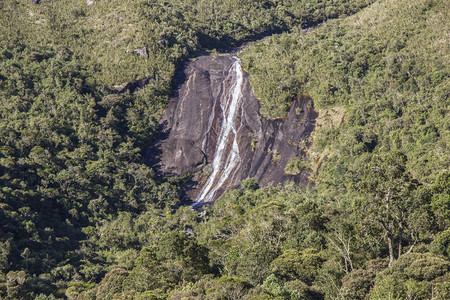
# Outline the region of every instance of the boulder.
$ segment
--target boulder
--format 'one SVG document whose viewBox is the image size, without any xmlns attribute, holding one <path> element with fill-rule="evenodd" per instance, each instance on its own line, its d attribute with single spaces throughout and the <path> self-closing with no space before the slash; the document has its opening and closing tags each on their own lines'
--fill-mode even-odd
<svg viewBox="0 0 450 300">
<path fill-rule="evenodd" d="M 139 55 L 140 56 L 142 56 L 148 58 L 148 52 L 146 47 L 142 47 L 135 49 L 133 52 Z"/>
</svg>

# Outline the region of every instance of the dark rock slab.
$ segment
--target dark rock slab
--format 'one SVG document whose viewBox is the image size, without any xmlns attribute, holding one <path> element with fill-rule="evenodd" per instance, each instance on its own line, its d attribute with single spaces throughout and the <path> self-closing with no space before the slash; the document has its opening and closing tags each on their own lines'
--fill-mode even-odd
<svg viewBox="0 0 450 300">
<path fill-rule="evenodd" d="M 188 173 L 195 174 L 191 188 L 186 192 L 189 199 L 196 200 L 197 195 L 206 182 L 215 152 L 222 121 L 222 109 L 219 101 L 230 88 L 232 83 L 227 79 L 228 73 L 235 59 L 232 54 L 217 56 L 202 56 L 187 64 L 176 77 L 180 83 L 179 88 L 167 108 L 161 121 L 162 136 L 160 141 L 148 149 L 148 158 L 156 169 L 164 176 L 182 175 Z M 279 185 L 289 180 L 303 185 L 307 184 L 308 171 L 295 175 L 285 174 L 285 165 L 294 158 L 304 157 L 300 143 L 309 136 L 314 128 L 317 114 L 313 107 L 313 100 L 307 96 L 300 97 L 291 104 L 287 116 L 283 119 L 269 120 L 259 115 L 260 105 L 249 83 L 248 74 L 244 74 L 242 89 L 243 100 L 236 117 L 237 139 L 241 159 L 229 180 L 218 190 L 214 199 L 218 198 L 226 189 L 239 187 L 241 180 L 250 177 L 256 178 L 260 185 Z"/>
</svg>

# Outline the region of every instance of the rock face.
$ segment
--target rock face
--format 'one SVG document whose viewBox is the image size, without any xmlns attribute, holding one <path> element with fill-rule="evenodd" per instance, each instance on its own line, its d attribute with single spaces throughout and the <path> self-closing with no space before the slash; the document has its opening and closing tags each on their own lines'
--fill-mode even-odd
<svg viewBox="0 0 450 300">
<path fill-rule="evenodd" d="M 143 88 L 143 87 L 149 83 L 150 79 L 151 78 L 144 78 L 133 82 L 129 82 L 119 85 L 114 86 L 112 90 L 113 90 L 113 92 L 118 94 L 123 93 L 129 90 L 133 93 L 138 90 Z"/>
<path fill-rule="evenodd" d="M 192 184 L 187 193 L 188 198 L 198 203 L 215 201 L 226 189 L 239 187 L 241 180 L 253 176 L 260 185 L 279 185 L 289 180 L 303 185 L 307 184 L 307 170 L 297 175 L 288 175 L 285 171 L 286 164 L 294 159 L 300 159 L 304 154 L 301 147 L 314 128 L 317 115 L 313 108 L 313 102 L 308 96 L 302 97 L 292 103 L 285 119 L 269 120 L 259 115 L 259 103 L 253 92 L 248 80 L 248 75 L 243 72 L 236 57 L 232 55 L 222 56 L 202 56 L 191 62 L 187 63 L 185 67 L 177 76 L 181 86 L 167 108 L 161 121 L 163 135 L 160 141 L 150 149 L 150 154 L 154 160 L 154 165 L 158 171 L 167 176 L 189 173 L 194 174 Z"/>
</svg>

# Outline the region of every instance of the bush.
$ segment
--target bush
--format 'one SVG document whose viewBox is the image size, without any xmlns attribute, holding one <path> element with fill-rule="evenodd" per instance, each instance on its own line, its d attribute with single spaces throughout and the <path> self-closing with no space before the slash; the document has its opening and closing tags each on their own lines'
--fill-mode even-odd
<svg viewBox="0 0 450 300">
<path fill-rule="evenodd" d="M 250 190 L 254 191 L 258 189 L 259 189 L 259 185 L 256 179 L 254 178 L 245 178 L 241 183 L 241 188 L 245 190 Z"/>
<path fill-rule="evenodd" d="M 292 175 L 297 175 L 304 171 L 307 167 L 307 162 L 298 158 L 294 158 L 287 163 L 284 170 L 285 174 Z"/>
</svg>

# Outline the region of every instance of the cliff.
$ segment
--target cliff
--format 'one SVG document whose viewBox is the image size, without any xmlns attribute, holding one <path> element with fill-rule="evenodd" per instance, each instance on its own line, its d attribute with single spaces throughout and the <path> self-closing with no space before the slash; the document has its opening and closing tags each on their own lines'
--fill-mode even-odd
<svg viewBox="0 0 450 300">
<path fill-rule="evenodd" d="M 238 187 L 241 180 L 250 177 L 255 178 L 261 186 L 282 184 L 288 180 L 307 185 L 308 170 L 300 171 L 295 175 L 286 173 L 285 168 L 291 160 L 300 160 L 304 155 L 302 146 L 314 128 L 317 114 L 313 107 L 313 101 L 308 96 L 300 97 L 291 104 L 287 116 L 283 119 L 270 120 L 259 115 L 260 105 L 248 81 L 248 74 L 242 71 L 238 59 L 231 54 L 218 56 L 202 56 L 191 62 L 187 63 L 177 76 L 179 83 L 179 88 L 167 108 L 161 121 L 162 133 L 161 140 L 153 146 L 150 152 L 154 159 L 154 166 L 163 176 L 182 175 L 188 173 L 194 174 L 187 196 L 193 201 L 204 202 L 214 201 L 228 189 Z"/>
</svg>

